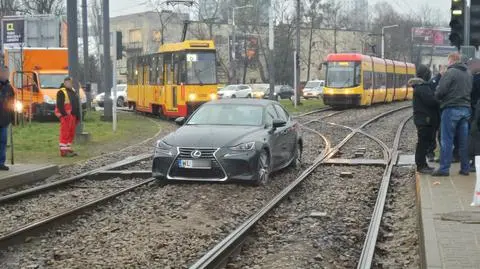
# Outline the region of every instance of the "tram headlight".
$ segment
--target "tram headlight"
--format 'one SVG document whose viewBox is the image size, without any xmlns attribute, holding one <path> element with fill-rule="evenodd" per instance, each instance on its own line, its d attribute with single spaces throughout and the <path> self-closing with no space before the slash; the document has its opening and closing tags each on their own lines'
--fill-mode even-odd
<svg viewBox="0 0 480 269">
<path fill-rule="evenodd" d="M 218 98 L 217 94 L 213 93 L 210 94 L 210 99 L 213 100 L 217 100 Z"/>
<path fill-rule="evenodd" d="M 23 111 L 23 106 L 22 102 L 18 101 L 15 101 L 15 109 L 14 107 L 15 112 L 20 113 Z"/>
<path fill-rule="evenodd" d="M 195 93 L 190 93 L 188 96 L 189 101 L 193 102 L 194 101 L 196 100 L 197 96 Z"/>
</svg>

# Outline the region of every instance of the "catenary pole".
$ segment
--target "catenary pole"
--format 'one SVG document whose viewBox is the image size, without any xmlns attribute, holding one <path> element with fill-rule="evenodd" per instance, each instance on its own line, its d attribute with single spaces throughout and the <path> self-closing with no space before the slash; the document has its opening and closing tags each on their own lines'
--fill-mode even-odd
<svg viewBox="0 0 480 269">
<path fill-rule="evenodd" d="M 77 135 L 81 135 L 83 132 L 82 106 L 80 94 L 79 74 L 78 53 L 78 42 L 77 7 L 77 0 L 67 0 L 67 13 L 68 35 L 68 65 L 69 75 L 73 81 L 73 87 L 77 92 L 78 97 L 78 101 L 80 105 L 80 124 L 78 124 L 76 131 Z"/>
<path fill-rule="evenodd" d="M 269 11 L 269 37 L 268 41 L 269 45 L 269 88 L 270 95 L 269 98 L 274 100 L 276 96 L 274 96 L 275 90 L 275 79 L 274 50 L 274 13 L 273 0 L 270 0 Z"/>
<path fill-rule="evenodd" d="M 112 68 L 110 50 L 110 36 L 109 13 L 109 0 L 103 0 L 103 40 L 104 52 L 103 56 L 104 62 L 104 86 L 105 92 L 104 107 L 104 111 L 103 120 L 108 121 L 113 121 L 112 110 L 112 101 L 109 97 L 111 96 L 112 80 Z"/>
</svg>

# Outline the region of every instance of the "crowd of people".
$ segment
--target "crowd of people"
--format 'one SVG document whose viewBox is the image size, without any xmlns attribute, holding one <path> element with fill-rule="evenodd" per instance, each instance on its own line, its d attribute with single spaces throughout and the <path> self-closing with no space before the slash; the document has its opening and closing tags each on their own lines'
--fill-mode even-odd
<svg viewBox="0 0 480 269">
<path fill-rule="evenodd" d="M 416 77 L 411 79 L 409 83 L 414 89 L 413 103 L 414 117 L 414 122 L 416 126 L 418 139 L 415 155 L 415 160 L 418 172 L 438 176 L 449 176 L 452 162 L 461 162 L 459 174 L 468 176 L 470 172 L 475 172 L 474 155 L 480 155 L 480 69 L 479 59 L 463 59 L 459 53 L 453 53 L 448 56 L 448 67 L 432 78 L 431 70 L 425 65 L 418 65 L 416 71 Z M 435 169 L 428 164 L 435 161 L 434 154 L 438 141 L 440 156 L 438 169 Z"/>
</svg>

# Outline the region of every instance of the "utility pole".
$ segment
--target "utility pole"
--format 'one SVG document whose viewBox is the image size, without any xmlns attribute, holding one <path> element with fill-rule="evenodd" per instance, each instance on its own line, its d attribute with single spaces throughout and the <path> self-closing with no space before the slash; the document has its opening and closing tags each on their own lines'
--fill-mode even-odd
<svg viewBox="0 0 480 269">
<path fill-rule="evenodd" d="M 103 40 L 104 52 L 103 56 L 104 62 L 104 86 L 105 90 L 104 109 L 104 114 L 102 119 L 105 121 L 112 121 L 113 119 L 112 105 L 112 101 L 110 97 L 111 95 L 112 81 L 112 77 L 113 73 L 112 68 L 110 50 L 110 36 L 109 13 L 109 0 L 103 0 Z"/>
<path fill-rule="evenodd" d="M 300 0 L 296 0 L 296 50 L 295 48 L 296 56 L 296 81 L 294 82 L 295 86 L 296 96 L 295 101 L 295 105 L 300 104 L 300 63 L 299 59 L 300 53 L 300 33 L 301 29 L 300 22 L 301 9 L 300 11 L 301 5 Z"/>
<path fill-rule="evenodd" d="M 269 48 L 269 85 L 270 83 L 269 90 L 270 94 L 269 99 L 275 99 L 276 96 L 274 95 L 275 91 L 275 79 L 274 48 L 274 13 L 273 0 L 270 0 L 269 15 Z"/>
<path fill-rule="evenodd" d="M 84 78 L 83 85 L 85 88 L 89 80 L 88 64 L 89 60 L 88 39 L 88 27 L 87 6 L 87 0 L 82 0 L 82 19 L 83 39 L 83 47 L 84 67 Z"/>
<path fill-rule="evenodd" d="M 91 96 L 90 88 L 87 88 L 87 84 L 88 84 L 90 80 L 89 75 L 89 52 L 88 48 L 89 44 L 88 39 L 88 17 L 87 0 L 82 0 L 82 19 L 83 41 L 83 47 L 84 69 L 84 79 L 83 84 L 85 91 L 85 92 L 87 99 L 87 106 L 88 110 L 90 108 Z"/>
<path fill-rule="evenodd" d="M 77 0 L 67 0 L 67 13 L 68 35 L 68 65 L 69 75 L 73 81 L 73 85 L 74 89 L 76 89 L 78 97 L 78 102 L 80 105 L 80 123 L 77 127 L 76 131 L 77 137 L 83 135 L 83 122 L 82 115 L 83 111 L 81 103 L 80 92 L 80 87 L 78 73 L 79 75 L 78 52 L 78 37 L 77 33 L 78 29 L 77 20 Z"/>
</svg>

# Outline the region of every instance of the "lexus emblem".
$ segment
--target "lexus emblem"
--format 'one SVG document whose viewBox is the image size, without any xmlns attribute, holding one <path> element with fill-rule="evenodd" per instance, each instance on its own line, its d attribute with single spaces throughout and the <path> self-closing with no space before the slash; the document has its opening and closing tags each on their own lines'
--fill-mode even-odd
<svg viewBox="0 0 480 269">
<path fill-rule="evenodd" d="M 202 154 L 201 151 L 197 150 L 193 151 L 192 150 L 191 156 L 194 158 L 200 158 Z"/>
</svg>

